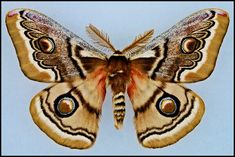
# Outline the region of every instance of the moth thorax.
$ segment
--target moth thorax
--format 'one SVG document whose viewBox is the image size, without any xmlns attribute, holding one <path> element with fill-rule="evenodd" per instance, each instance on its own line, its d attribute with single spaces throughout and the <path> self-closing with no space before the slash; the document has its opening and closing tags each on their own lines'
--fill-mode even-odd
<svg viewBox="0 0 235 157">
<path fill-rule="evenodd" d="M 122 55 L 114 55 L 110 57 L 108 61 L 108 71 L 110 75 L 113 74 L 127 74 L 129 71 L 129 63 L 126 57 Z"/>
<path fill-rule="evenodd" d="M 114 124 L 115 128 L 120 129 L 123 125 L 123 123 L 125 115 L 125 100 L 124 93 L 122 92 L 118 92 L 120 93 L 116 93 L 113 97 L 112 104 L 113 102 L 113 108 L 114 120 Z"/>
<path fill-rule="evenodd" d="M 114 55 L 110 57 L 108 61 L 108 71 L 109 81 L 112 87 L 112 84 L 117 84 L 119 87 L 118 82 L 121 84 L 126 84 L 127 80 L 128 81 L 130 70 L 129 62 L 127 58 L 124 56 L 114 56 Z M 118 80 L 120 81 L 117 81 Z"/>
</svg>

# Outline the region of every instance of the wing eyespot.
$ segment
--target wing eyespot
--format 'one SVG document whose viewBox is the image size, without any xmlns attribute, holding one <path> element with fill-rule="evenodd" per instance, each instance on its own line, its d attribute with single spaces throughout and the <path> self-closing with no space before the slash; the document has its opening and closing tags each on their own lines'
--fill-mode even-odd
<svg viewBox="0 0 235 157">
<path fill-rule="evenodd" d="M 69 95 L 65 94 L 67 95 L 64 95 L 60 96 L 55 100 L 54 105 L 55 112 L 57 116 L 62 117 L 62 118 L 71 116 L 76 111 L 79 106 L 78 102 L 77 102 L 73 96 Z"/>
<path fill-rule="evenodd" d="M 53 53 L 53 52 L 55 49 L 55 44 L 53 39 L 49 37 L 44 37 L 46 36 L 42 37 L 37 40 L 36 41 L 36 47 L 42 51 L 42 52 L 47 53 Z"/>
<path fill-rule="evenodd" d="M 199 42 L 196 38 L 192 37 L 185 37 L 187 38 L 183 38 L 181 44 L 181 49 L 183 53 L 189 54 L 195 51 L 199 46 Z"/>
<path fill-rule="evenodd" d="M 160 113 L 161 114 L 167 117 L 174 117 L 178 115 L 179 113 L 180 103 L 178 99 L 174 97 L 168 96 L 167 97 L 163 97 L 157 101 L 156 107 Z"/>
</svg>

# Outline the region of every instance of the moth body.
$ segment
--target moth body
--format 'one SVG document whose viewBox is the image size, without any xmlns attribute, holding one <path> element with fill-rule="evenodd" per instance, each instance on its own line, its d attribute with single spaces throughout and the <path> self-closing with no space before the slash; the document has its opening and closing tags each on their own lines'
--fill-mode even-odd
<svg viewBox="0 0 235 157">
<path fill-rule="evenodd" d="M 127 58 L 121 53 L 118 53 L 121 51 L 117 51 L 109 58 L 107 67 L 108 71 L 108 81 L 112 91 L 113 96 L 112 97 L 112 102 L 114 118 L 115 127 L 118 129 L 122 127 L 125 114 L 125 96 L 126 86 L 129 80 L 130 72 L 129 62 Z"/>
</svg>

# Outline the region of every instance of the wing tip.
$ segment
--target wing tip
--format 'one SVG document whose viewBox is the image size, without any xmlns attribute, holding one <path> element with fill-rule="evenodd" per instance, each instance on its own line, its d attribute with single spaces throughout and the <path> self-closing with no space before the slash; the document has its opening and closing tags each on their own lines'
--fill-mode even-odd
<svg viewBox="0 0 235 157">
<path fill-rule="evenodd" d="M 14 9 L 10 11 L 8 11 L 6 15 L 8 16 L 6 17 L 11 17 L 16 15 L 20 13 L 20 11 L 27 10 L 26 8 L 17 8 L 15 9 Z"/>
<path fill-rule="evenodd" d="M 213 10 L 219 15 L 225 17 L 229 17 L 229 16 L 228 12 L 222 9 L 218 8 L 212 8 L 212 10 Z"/>
</svg>

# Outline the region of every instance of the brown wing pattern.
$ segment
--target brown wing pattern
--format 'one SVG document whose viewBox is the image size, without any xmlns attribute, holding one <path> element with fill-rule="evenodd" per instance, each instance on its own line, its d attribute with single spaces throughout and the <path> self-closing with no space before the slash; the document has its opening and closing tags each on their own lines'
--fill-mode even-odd
<svg viewBox="0 0 235 157">
<path fill-rule="evenodd" d="M 84 67 L 83 58 L 85 58 L 87 64 L 91 64 L 96 63 L 91 67 L 93 68 L 99 65 L 106 64 L 106 55 L 102 53 L 71 32 L 64 28 L 56 22 L 48 17 L 42 14 L 32 10 L 26 9 L 16 9 L 8 13 L 6 17 L 6 22 L 9 33 L 15 46 L 20 64 L 22 70 L 26 76 L 33 80 L 45 82 L 55 82 L 67 80 L 76 77 L 82 79 L 86 78 L 87 72 L 90 72 L 95 69 L 88 69 Z M 91 62 L 87 63 L 89 59 Z"/>
<path fill-rule="evenodd" d="M 205 9 L 197 12 L 189 16 L 183 20 L 178 23 L 170 29 L 159 36 L 155 38 L 148 44 L 144 50 L 139 53 L 129 54 L 133 64 L 139 68 L 143 72 L 148 74 L 151 79 L 155 80 L 159 80 L 171 82 L 194 82 L 199 81 L 205 79 L 210 76 L 215 66 L 216 61 L 218 53 L 227 29 L 229 23 L 229 19 L 228 15 L 225 11 L 218 9 Z"/>
</svg>

